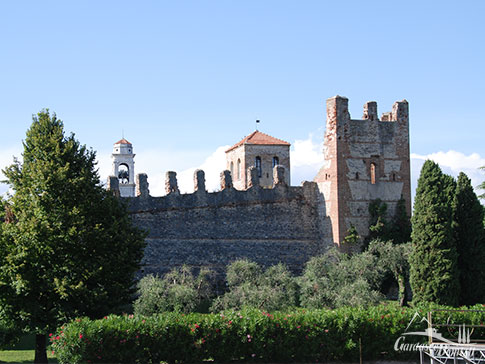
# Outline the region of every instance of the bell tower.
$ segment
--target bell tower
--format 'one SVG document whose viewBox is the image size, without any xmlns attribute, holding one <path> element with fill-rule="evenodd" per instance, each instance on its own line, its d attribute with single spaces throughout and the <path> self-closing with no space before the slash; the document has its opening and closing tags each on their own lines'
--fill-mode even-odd
<svg viewBox="0 0 485 364">
<path fill-rule="evenodd" d="M 123 138 L 114 144 L 112 156 L 112 175 L 117 177 L 119 181 L 120 197 L 135 197 L 134 156 L 132 144 Z"/>
</svg>

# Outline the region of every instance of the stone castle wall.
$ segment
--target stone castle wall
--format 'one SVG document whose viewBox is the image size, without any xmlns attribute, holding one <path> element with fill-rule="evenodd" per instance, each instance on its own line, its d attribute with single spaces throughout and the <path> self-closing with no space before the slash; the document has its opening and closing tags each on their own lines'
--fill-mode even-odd
<svg viewBox="0 0 485 364">
<path fill-rule="evenodd" d="M 237 259 L 246 258 L 266 266 L 283 262 L 295 273 L 301 272 L 307 260 L 335 245 L 340 245 L 344 251 L 349 249 L 341 244 L 350 226 L 356 227 L 361 238 L 367 237 L 369 222 L 369 204 L 377 198 L 387 203 L 389 215 L 393 214 L 398 201 L 403 197 L 409 216 L 411 211 L 408 106 L 407 101 L 395 102 L 391 112 L 383 114 L 380 121 L 377 115 L 377 103 L 369 102 L 364 105 L 364 115 L 361 120 L 351 119 L 346 98 L 337 96 L 327 100 L 327 121 L 324 139 L 324 164 L 313 182 L 304 182 L 301 187 L 289 187 L 289 170 L 277 165 L 270 174 L 264 169 L 261 182 L 254 166 L 247 169 L 234 183 L 229 169 L 221 173 L 221 191 L 210 193 L 206 192 L 204 172 L 199 170 L 194 173 L 194 193 L 180 194 L 175 172 L 166 172 L 166 196 L 156 197 L 149 196 L 147 176 L 143 174 L 137 176 L 135 198 L 126 198 L 134 223 L 148 232 L 147 245 L 145 252 L 143 274 L 162 274 L 174 267 L 186 264 L 194 268 L 208 267 L 219 273 L 223 272 L 227 264 Z M 118 178 L 110 177 L 108 183 L 109 189 L 119 196 Z M 279 161 L 289 165 L 290 161 L 284 157 Z M 254 162 L 242 161 L 247 166 Z M 349 250 L 360 250 L 356 245 Z M 270 163 L 265 159 L 263 166 Z"/>
<path fill-rule="evenodd" d="M 312 182 L 306 182 L 300 187 L 290 187 L 285 183 L 284 168 L 276 167 L 274 171 L 275 185 L 271 188 L 263 188 L 259 186 L 256 170 L 251 167 L 248 172 L 251 186 L 247 191 L 240 191 L 233 188 L 229 171 L 224 171 L 221 176 L 221 191 L 209 193 L 205 190 L 203 171 L 195 171 L 195 193 L 179 194 L 174 172 L 167 173 L 167 196 L 153 197 L 149 195 L 146 175 L 137 175 L 138 197 L 124 199 L 128 204 L 134 223 L 148 232 L 147 245 L 143 262 L 143 274 L 162 274 L 174 267 L 186 264 L 197 269 L 203 267 L 210 268 L 219 273 L 223 272 L 227 264 L 237 259 L 246 258 L 266 266 L 284 262 L 295 274 L 300 272 L 309 258 L 324 251 L 321 241 L 322 232 L 320 228 L 316 201 L 318 192 L 317 185 Z M 111 189 L 116 191 L 116 181 L 110 181 Z"/>
</svg>

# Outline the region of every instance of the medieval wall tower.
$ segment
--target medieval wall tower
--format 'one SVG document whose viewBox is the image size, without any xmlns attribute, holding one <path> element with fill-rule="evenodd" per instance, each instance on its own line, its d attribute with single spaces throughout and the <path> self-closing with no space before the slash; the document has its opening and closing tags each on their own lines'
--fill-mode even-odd
<svg viewBox="0 0 485 364">
<path fill-rule="evenodd" d="M 121 197 L 135 197 L 135 185 L 134 162 L 134 156 L 132 144 L 123 138 L 114 144 L 112 156 L 112 175 L 117 177 L 119 181 L 119 192 Z"/>
<path fill-rule="evenodd" d="M 369 204 L 378 198 L 387 204 L 390 217 L 395 214 L 396 206 L 400 199 L 404 200 L 408 216 L 411 212 L 408 103 L 404 100 L 393 104 L 392 112 L 384 113 L 379 121 L 376 102 L 366 102 L 362 119 L 351 119 L 348 109 L 348 98 L 336 96 L 327 100 L 327 116 L 324 140 L 324 164 L 312 182 L 304 181 L 301 186 L 291 186 L 289 182 L 290 168 L 289 143 L 257 131 L 244 138 L 226 151 L 227 170 L 221 171 L 219 191 L 207 192 L 204 171 L 194 171 L 194 189 L 192 193 L 180 193 L 175 171 L 166 172 L 166 195 L 158 197 L 150 196 L 147 174 L 138 174 L 135 182 L 132 144 L 123 139 L 115 143 L 113 153 L 113 175 L 109 177 L 108 187 L 116 196 L 127 197 L 126 201 L 134 223 L 148 233 L 141 274 L 164 274 L 173 268 L 184 264 L 197 269 L 205 267 L 215 270 L 222 277 L 227 264 L 237 259 L 249 259 L 265 266 L 283 263 L 299 275 L 308 259 L 324 252 L 335 245 L 340 245 L 341 250 L 359 251 L 360 246 L 349 247 L 341 244 L 350 226 L 354 226 L 362 238 L 367 237 L 370 217 Z"/>
<path fill-rule="evenodd" d="M 275 166 L 279 165 L 285 168 L 286 172 L 285 174 L 286 184 L 290 185 L 290 143 L 276 138 L 256 130 L 252 133 L 241 140 L 226 151 L 226 168 L 231 172 L 234 188 L 241 190 L 246 190 L 249 186 L 249 180 L 248 169 L 254 165 L 258 173 L 259 182 L 262 187 L 269 188 L 273 186 L 273 170 Z"/>
<path fill-rule="evenodd" d="M 337 96 L 327 99 L 327 113 L 326 130 L 324 138 L 324 165 L 314 179 L 323 195 L 320 208 L 321 214 L 330 218 L 330 228 L 334 243 L 340 244 L 352 224 L 362 238 L 368 235 L 369 217 L 369 203 L 378 198 L 387 204 L 389 215 L 393 216 L 398 200 L 404 199 L 407 212 L 410 217 L 411 210 L 409 136 L 408 104 L 406 100 L 394 103 L 392 111 L 383 114 L 381 120 L 377 116 L 377 102 L 367 102 L 364 106 L 364 114 L 361 120 L 351 119 L 348 109 L 348 98 Z"/>
</svg>

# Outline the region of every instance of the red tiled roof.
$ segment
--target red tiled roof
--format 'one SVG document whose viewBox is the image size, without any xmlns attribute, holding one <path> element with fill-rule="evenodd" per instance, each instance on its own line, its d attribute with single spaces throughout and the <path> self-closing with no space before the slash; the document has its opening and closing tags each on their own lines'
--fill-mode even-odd
<svg viewBox="0 0 485 364">
<path fill-rule="evenodd" d="M 252 133 L 244 138 L 240 141 L 227 150 L 226 149 L 226 153 L 244 144 L 257 145 L 281 145 L 286 146 L 284 145 L 290 146 L 290 143 L 287 142 L 280 139 L 275 138 L 271 136 L 256 130 Z"/>
<path fill-rule="evenodd" d="M 124 138 L 115 143 L 116 144 L 124 144 L 131 145 L 131 143 L 125 139 Z"/>
</svg>

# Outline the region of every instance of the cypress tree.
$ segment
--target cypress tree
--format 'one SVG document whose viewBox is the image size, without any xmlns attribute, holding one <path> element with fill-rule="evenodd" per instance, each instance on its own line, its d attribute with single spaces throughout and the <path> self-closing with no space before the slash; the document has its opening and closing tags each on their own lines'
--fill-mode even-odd
<svg viewBox="0 0 485 364">
<path fill-rule="evenodd" d="M 458 262 L 461 292 L 460 297 L 460 304 L 467 305 L 471 305 L 480 302 L 484 302 L 485 278 L 485 246 L 483 220 L 483 208 L 476 195 L 471 184 L 471 180 L 463 172 L 458 175 L 456 190 L 453 205 L 453 229 L 458 255 Z"/>
<path fill-rule="evenodd" d="M 452 202 L 455 186 L 452 177 L 443 174 L 438 164 L 428 160 L 423 165 L 418 182 L 414 205 L 414 213 L 412 219 L 412 240 L 413 250 L 410 260 L 410 281 L 413 293 L 413 302 L 418 303 L 425 302 L 434 302 L 440 304 L 455 306 L 458 304 L 459 290 L 459 276 L 457 263 L 458 259 L 455 243 L 453 238 L 452 221 Z"/>
</svg>

